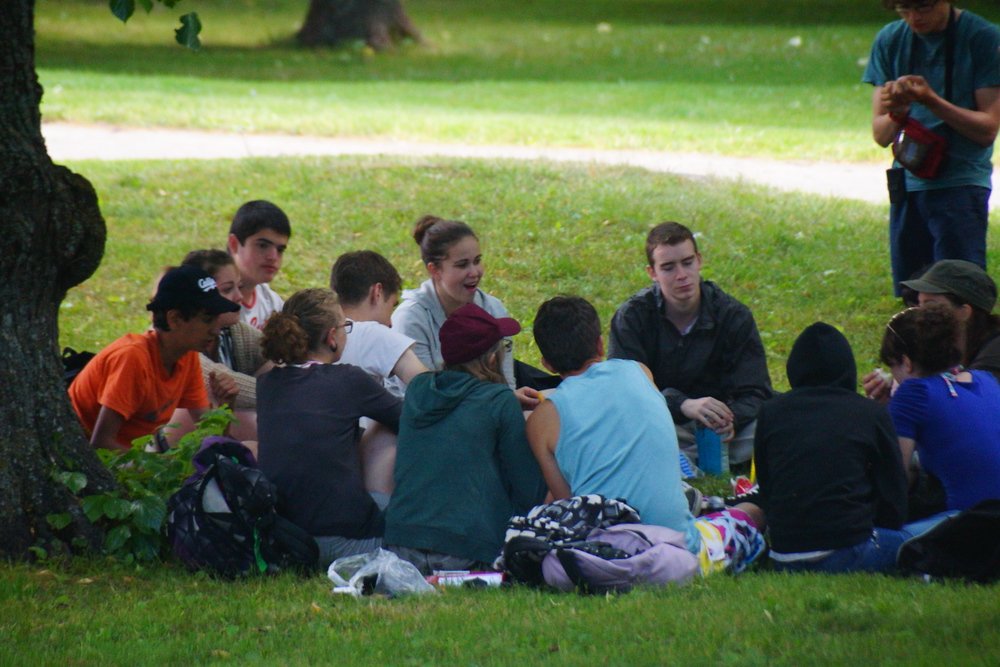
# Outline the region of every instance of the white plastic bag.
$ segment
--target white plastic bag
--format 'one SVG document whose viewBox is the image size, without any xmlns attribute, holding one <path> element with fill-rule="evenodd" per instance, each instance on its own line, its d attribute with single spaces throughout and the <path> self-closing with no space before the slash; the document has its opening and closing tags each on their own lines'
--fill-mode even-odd
<svg viewBox="0 0 1000 667">
<path fill-rule="evenodd" d="M 392 552 L 380 548 L 373 552 L 349 556 L 337 559 L 328 567 L 328 577 L 334 584 L 333 593 L 348 594 L 357 597 L 362 595 L 366 579 L 372 576 L 376 578 L 373 592 L 391 597 L 414 593 L 418 594 L 438 591 L 428 583 L 413 564 L 403 560 Z"/>
</svg>

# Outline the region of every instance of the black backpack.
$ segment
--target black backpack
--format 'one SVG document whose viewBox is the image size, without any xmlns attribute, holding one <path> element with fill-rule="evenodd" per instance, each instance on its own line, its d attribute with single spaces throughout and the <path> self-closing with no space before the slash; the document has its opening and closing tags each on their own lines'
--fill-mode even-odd
<svg viewBox="0 0 1000 667">
<path fill-rule="evenodd" d="M 64 370 L 64 379 L 67 389 L 76 377 L 83 369 L 96 355 L 88 351 L 78 351 L 69 347 L 64 347 L 62 354 L 62 359 Z"/>
<path fill-rule="evenodd" d="M 940 577 L 953 577 L 981 583 L 989 583 L 1000 579 L 1000 498 L 982 501 L 952 517 L 946 519 L 924 534 L 903 543 L 897 557 L 897 563 L 901 571 Z"/>
<path fill-rule="evenodd" d="M 252 453 L 239 442 L 228 438 L 214 436 L 205 439 L 194 459 L 196 471 L 168 501 L 167 534 L 176 556 L 191 570 L 201 570 L 227 578 L 259 573 L 273 574 L 289 568 L 311 574 L 318 565 L 319 549 L 312 535 L 276 513 L 277 490 L 257 467 Z"/>
</svg>

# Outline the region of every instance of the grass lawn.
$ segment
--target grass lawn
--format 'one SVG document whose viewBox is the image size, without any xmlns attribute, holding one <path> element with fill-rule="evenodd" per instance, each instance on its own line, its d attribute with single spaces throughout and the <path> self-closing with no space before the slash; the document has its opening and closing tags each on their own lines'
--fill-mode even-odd
<svg viewBox="0 0 1000 667">
<path fill-rule="evenodd" d="M 484 3 L 413 0 L 409 9 L 430 43 L 376 56 L 355 45 L 335 52 L 296 50 L 287 43 L 305 12 L 302 0 L 185 0 L 180 10 L 198 9 L 206 26 L 203 52 L 191 54 L 171 45 L 174 17 L 162 10 L 118 26 L 102 0 L 47 0 L 38 4 L 38 52 L 46 119 L 466 142 L 657 148 L 768 156 L 885 159 L 868 138 L 869 90 L 857 82 L 876 29 L 889 18 L 873 0 L 643 1 L 561 3 L 549 0 Z M 271 198 L 290 214 L 294 234 L 275 288 L 286 297 L 299 288 L 326 284 L 331 261 L 341 252 L 368 246 L 390 257 L 411 287 L 425 278 L 409 229 L 423 212 L 464 219 L 480 234 L 486 262 L 485 289 L 501 298 L 527 330 L 515 339 L 518 357 L 537 363 L 529 326 L 538 303 L 557 292 L 581 294 L 595 303 L 605 324 L 625 297 L 645 285 L 643 238 L 651 224 L 668 218 L 685 222 L 698 232 L 707 276 L 753 308 L 763 337 L 775 386 L 785 390 L 784 361 L 797 332 L 818 318 L 839 326 L 853 344 L 861 370 L 874 366 L 881 326 L 899 305 L 890 297 L 884 207 L 620 168 L 405 158 L 304 158 L 205 162 L 82 162 L 69 165 L 95 183 L 108 224 L 107 254 L 96 276 L 69 294 L 62 308 L 60 343 L 93 350 L 148 324 L 144 308 L 159 270 L 195 247 L 222 246 L 234 209 L 248 198 Z M 688 587 L 593 598 L 529 591 L 450 591 L 437 597 L 395 601 L 335 599 L 325 578 L 284 577 L 224 584 L 188 574 L 172 564 L 139 567 L 82 559 L 68 564 L 0 565 L 0 665 L 51 664 L 592 664 L 800 665 L 869 662 L 896 664 L 996 664 L 1000 658 L 1000 613 L 995 588 L 860 576 L 781 576 L 767 572 L 697 581 Z M 964 5 L 995 19 L 1000 9 L 980 1 Z M 988 245 L 991 265 L 1000 257 L 995 234 Z"/>
<path fill-rule="evenodd" d="M 306 11 L 304 0 L 185 0 L 174 12 L 158 9 L 146 17 L 141 11 L 125 26 L 114 20 L 103 0 L 47 0 L 37 5 L 38 65 L 46 93 L 42 104 L 44 119 L 152 125 L 455 142 L 663 149 L 811 159 L 886 160 L 869 136 L 870 87 L 859 80 L 876 30 L 893 17 L 874 0 L 711 0 L 586 0 L 568 5 L 558 0 L 514 0 L 490 3 L 449 0 L 416 0 L 408 8 L 429 43 L 376 55 L 356 44 L 336 51 L 296 49 L 290 42 Z M 173 43 L 173 28 L 179 11 L 198 10 L 205 26 L 201 53 L 186 52 Z M 997 20 L 1000 12 L 995 3 L 971 1 L 962 5 Z"/>
<path fill-rule="evenodd" d="M 882 323 L 898 308 L 890 296 L 883 207 L 824 198 L 800 196 L 708 180 L 694 181 L 640 170 L 499 162 L 373 158 L 308 158 L 207 162 L 87 163 L 73 165 L 95 183 L 109 227 L 108 251 L 96 276 L 68 294 L 61 316 L 62 344 L 97 350 L 126 330 L 139 331 L 147 324 L 145 309 L 158 270 L 196 247 L 222 247 L 233 211 L 245 200 L 262 197 L 277 202 L 289 213 L 294 230 L 282 272 L 273 284 L 286 297 L 299 288 L 326 284 L 333 259 L 344 251 L 368 247 L 382 252 L 400 269 L 407 286 L 415 286 L 427 277 L 410 234 L 414 220 L 427 212 L 466 220 L 481 236 L 486 266 L 484 289 L 500 297 L 515 316 L 528 325 L 542 300 L 559 292 L 582 294 L 596 304 L 606 328 L 613 311 L 628 295 L 646 285 L 644 239 L 650 225 L 664 219 L 682 220 L 700 234 L 706 275 L 753 308 L 768 352 L 775 384 L 785 386 L 784 359 L 798 331 L 819 318 L 841 327 L 854 344 L 862 367 L 874 365 Z M 529 333 L 517 336 L 518 356 L 537 364 L 537 354 Z"/>
<path fill-rule="evenodd" d="M 95 277 L 69 295 L 62 312 L 62 343 L 95 350 L 126 330 L 139 331 L 147 324 L 144 309 L 157 270 L 195 247 L 221 244 L 232 212 L 243 199 L 265 196 L 285 206 L 294 225 L 291 244 L 275 287 L 286 296 L 302 287 L 324 284 L 332 258 L 346 250 L 372 246 L 390 257 L 412 286 L 424 276 L 408 230 L 424 211 L 466 219 L 480 234 L 487 268 L 484 284 L 527 326 L 541 300 L 560 291 L 581 294 L 595 302 L 605 322 L 624 297 L 646 284 L 642 241 L 651 222 L 671 218 L 685 221 L 700 233 L 706 274 L 751 306 L 758 318 L 776 386 L 787 389 L 782 365 L 796 333 L 816 318 L 840 325 L 854 345 L 861 369 L 873 365 L 882 324 L 898 307 L 889 296 L 882 207 L 622 169 L 444 160 L 311 158 L 278 160 L 75 164 L 96 184 L 109 225 L 108 255 Z M 7 612 L 1 622 L 0 664 L 356 663 L 361 664 L 660 664 L 694 661 L 708 665 L 839 664 L 857 660 L 895 664 L 992 664 L 1000 657 L 1000 610 L 995 589 L 868 576 L 783 576 L 765 572 L 700 581 L 682 589 L 642 591 L 616 598 L 586 598 L 529 591 L 454 591 L 429 599 L 393 601 L 334 598 L 324 577 L 222 583 L 187 574 L 174 565 L 133 567 L 82 559 L 70 564 L 0 565 L 0 603 Z M 528 333 L 515 340 L 519 357 L 538 361 Z"/>
<path fill-rule="evenodd" d="M 649 665 L 688 664 L 737 666 L 843 664 L 955 665 L 996 664 L 1000 656 L 1000 608 L 996 603 L 996 588 L 919 583 L 874 576 L 786 576 L 769 573 L 699 581 L 680 589 L 642 590 L 618 597 L 584 597 L 520 589 L 479 591 L 452 589 L 439 596 L 393 600 L 334 598 L 326 578 L 300 580 L 290 576 L 233 583 L 217 582 L 168 568 L 133 570 L 93 563 L 74 565 L 67 570 L 20 566 L 0 568 L 0 597 L 5 613 L 0 621 L 0 665 L 370 664 L 375 665 Z"/>
</svg>

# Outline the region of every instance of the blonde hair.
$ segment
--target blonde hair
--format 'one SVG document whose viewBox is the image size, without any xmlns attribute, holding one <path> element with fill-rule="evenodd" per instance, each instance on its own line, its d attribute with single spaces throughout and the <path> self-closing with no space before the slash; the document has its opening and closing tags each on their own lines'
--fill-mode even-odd
<svg viewBox="0 0 1000 667">
<path fill-rule="evenodd" d="M 307 360 L 309 352 L 321 347 L 330 329 L 343 323 L 343 316 L 336 294 L 329 289 L 309 288 L 295 293 L 284 305 L 281 311 L 273 314 L 268 320 L 264 328 L 261 346 L 264 357 L 278 364 L 301 363 Z"/>
</svg>

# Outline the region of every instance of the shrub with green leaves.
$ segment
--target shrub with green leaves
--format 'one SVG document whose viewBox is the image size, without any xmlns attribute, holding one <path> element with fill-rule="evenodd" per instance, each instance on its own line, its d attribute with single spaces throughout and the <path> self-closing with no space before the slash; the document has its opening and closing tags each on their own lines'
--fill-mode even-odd
<svg viewBox="0 0 1000 667">
<path fill-rule="evenodd" d="M 163 453 L 147 451 L 148 437 L 135 440 L 130 449 L 122 451 L 97 450 L 98 456 L 114 475 L 119 488 L 111 492 L 81 496 L 81 506 L 88 520 L 105 530 L 104 552 L 127 563 L 156 560 L 164 556 L 167 545 L 164 532 L 168 500 L 194 471 L 192 460 L 205 436 L 221 435 L 234 418 L 228 407 L 210 411 L 199 421 L 194 430 L 182 437 L 176 446 Z M 53 476 L 77 495 L 86 491 L 87 477 L 81 472 L 60 471 Z M 68 513 L 48 515 L 47 520 L 57 531 L 70 523 L 71 517 Z"/>
</svg>

